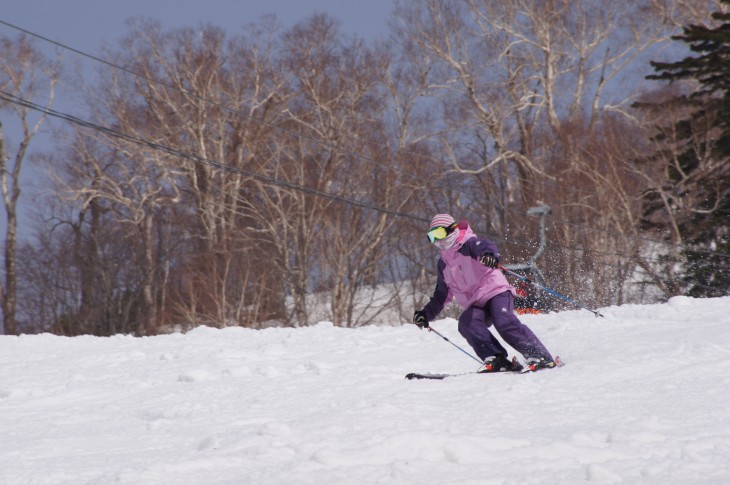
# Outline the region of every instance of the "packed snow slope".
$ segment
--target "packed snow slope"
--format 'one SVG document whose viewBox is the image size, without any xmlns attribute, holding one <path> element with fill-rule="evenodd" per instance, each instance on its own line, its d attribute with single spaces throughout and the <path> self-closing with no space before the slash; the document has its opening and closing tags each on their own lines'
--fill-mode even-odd
<svg viewBox="0 0 730 485">
<path fill-rule="evenodd" d="M 730 476 L 730 297 L 698 300 L 680 297 L 660 305 L 602 308 L 603 319 L 581 310 L 522 318 L 567 365 L 533 374 L 466 375 L 439 381 L 408 381 L 403 376 L 411 371 L 461 372 L 474 370 L 476 363 L 434 334 L 409 325 L 341 329 L 326 323 L 298 329 L 199 328 L 188 333 L 146 338 L 124 336 L 63 338 L 49 335 L 0 337 L 0 484 L 476 484 L 728 484 Z M 465 346 L 453 320 L 440 320 L 433 325 L 456 344 Z"/>
</svg>

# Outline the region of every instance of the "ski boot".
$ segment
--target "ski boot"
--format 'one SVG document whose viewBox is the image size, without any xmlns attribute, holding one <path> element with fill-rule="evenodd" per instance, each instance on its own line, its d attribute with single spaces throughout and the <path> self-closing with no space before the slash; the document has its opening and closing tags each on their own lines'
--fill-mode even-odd
<svg viewBox="0 0 730 485">
<path fill-rule="evenodd" d="M 549 369 L 557 367 L 562 365 L 562 364 L 557 357 L 555 360 L 550 360 L 543 357 L 531 357 L 526 359 L 527 368 L 532 372 L 544 369 Z"/>
<path fill-rule="evenodd" d="M 478 371 L 479 373 L 502 372 L 519 372 L 523 370 L 523 366 L 517 361 L 515 357 L 510 361 L 506 356 L 500 354 L 487 357 L 484 361 L 484 366 Z"/>
</svg>

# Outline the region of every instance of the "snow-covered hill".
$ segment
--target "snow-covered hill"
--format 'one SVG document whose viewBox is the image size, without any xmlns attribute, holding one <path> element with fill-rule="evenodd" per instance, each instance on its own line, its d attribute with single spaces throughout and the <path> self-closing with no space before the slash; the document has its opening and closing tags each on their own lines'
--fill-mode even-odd
<svg viewBox="0 0 730 485">
<path fill-rule="evenodd" d="M 440 381 L 408 381 L 402 377 L 412 371 L 471 371 L 476 363 L 433 334 L 410 325 L 340 329 L 324 323 L 309 328 L 253 330 L 200 328 L 188 333 L 148 338 L 62 338 L 49 335 L 0 337 L 0 484 L 516 484 L 718 484 L 730 482 L 730 298 L 700 300 L 678 297 L 663 305 L 610 307 L 602 310 L 606 319 L 581 311 L 522 317 L 554 354 L 566 361 L 564 368 L 523 375 L 468 375 Z M 452 319 L 433 324 L 442 333 L 464 347 Z"/>
</svg>

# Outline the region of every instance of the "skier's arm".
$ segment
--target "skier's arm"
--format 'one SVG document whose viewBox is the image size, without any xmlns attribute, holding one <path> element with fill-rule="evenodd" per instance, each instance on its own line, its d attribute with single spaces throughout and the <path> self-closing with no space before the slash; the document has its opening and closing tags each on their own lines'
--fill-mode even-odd
<svg viewBox="0 0 730 485">
<path fill-rule="evenodd" d="M 446 264 L 440 258 L 438 265 L 438 277 L 436 287 L 430 301 L 426 304 L 422 310 L 425 314 L 427 321 L 433 321 L 441 312 L 445 306 L 451 299 L 451 295 L 448 286 L 445 281 L 443 273 Z"/>
<path fill-rule="evenodd" d="M 472 238 L 465 243 L 463 247 L 464 252 L 474 259 L 476 259 L 486 265 L 495 268 L 499 261 L 500 255 L 498 248 L 494 242 L 485 238 Z M 495 259 L 494 266 L 485 264 L 484 261 L 485 256 L 491 256 Z"/>
</svg>

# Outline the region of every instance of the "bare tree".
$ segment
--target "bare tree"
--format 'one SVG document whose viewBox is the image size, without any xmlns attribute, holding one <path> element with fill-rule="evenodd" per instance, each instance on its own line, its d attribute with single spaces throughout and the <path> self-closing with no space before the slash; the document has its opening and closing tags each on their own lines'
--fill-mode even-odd
<svg viewBox="0 0 730 485">
<path fill-rule="evenodd" d="M 156 21 L 132 20 L 129 35 L 105 56 L 123 70 L 106 65 L 89 99 L 91 116 L 106 133 L 85 129 L 75 132 L 68 152 L 53 160 L 69 211 L 54 213 L 54 230 L 22 252 L 58 258 L 60 271 L 44 283 L 37 265 L 27 263 L 29 302 L 53 285 L 66 287 L 46 294 L 52 309 L 33 318 L 50 318 L 59 333 L 157 332 L 165 325 L 304 325 L 323 317 L 343 326 L 366 325 L 379 310 L 372 301 L 358 301 L 359 290 L 408 276 L 421 287 L 434 255 L 426 244 L 415 248 L 411 241 L 424 238 L 421 223 L 435 212 L 450 211 L 491 235 L 509 232 L 510 244 L 504 249 L 511 259 L 526 254 L 537 232 L 524 218 L 524 209 L 543 200 L 553 208 L 550 258 L 543 259 L 547 273 L 561 279 L 561 289 L 599 303 L 622 303 L 637 264 L 656 268 L 638 236 L 642 190 L 671 196 L 655 166 L 630 164 L 644 150 L 638 121 L 628 106 L 640 83 L 625 82 L 639 57 L 662 42 L 684 12 L 681 1 L 639 0 L 607 4 L 594 0 L 400 1 L 391 49 L 344 36 L 333 18 L 318 14 L 283 32 L 272 17 L 247 27 L 241 36 L 228 38 L 221 29 L 207 25 L 165 32 Z M 325 315 L 312 313 L 313 296 L 329 304 Z M 413 217 L 396 219 L 391 213 L 402 211 Z M 392 296 L 405 305 L 403 294 Z"/>
<path fill-rule="evenodd" d="M 629 238 L 637 232 L 639 186 L 626 172 L 626 164 L 635 151 L 607 150 L 612 141 L 606 138 L 619 129 L 630 135 L 636 121 L 630 106 L 643 87 L 639 75 L 627 82 L 636 66 L 646 62 L 650 51 L 667 42 L 674 29 L 684 20 L 705 10 L 692 2 L 666 2 L 646 0 L 607 3 L 590 0 L 512 0 L 500 2 L 425 0 L 399 3 L 398 39 L 422 53 L 413 59 L 427 75 L 430 99 L 442 102 L 442 118 L 450 130 L 441 138 L 450 165 L 461 176 L 457 182 L 477 214 L 497 233 L 504 233 L 509 225 L 511 241 L 535 238 L 524 222 L 524 210 L 542 200 L 550 205 L 556 218 L 566 223 L 560 226 L 560 244 L 553 270 L 573 288 L 592 289 L 591 296 L 606 303 L 609 293 L 620 299 L 620 291 L 604 291 L 606 284 L 584 284 L 600 260 L 596 255 L 616 252 L 622 239 L 628 255 L 636 254 Z M 606 269 L 606 276 L 620 274 L 623 282 L 632 274 L 622 265 L 616 272 Z M 506 254 L 517 255 L 525 251 L 511 244 Z M 597 237 L 592 227 L 614 235 L 610 238 Z M 599 202 L 613 208 L 607 212 L 596 211 Z M 611 287 L 623 287 L 620 280 Z"/>
<path fill-rule="evenodd" d="M 7 148 L 0 132 L 0 188 L 2 192 L 7 224 L 5 239 L 5 282 L 2 294 L 2 305 L 4 320 L 4 330 L 6 334 L 16 334 L 18 331 L 16 319 L 17 297 L 17 243 L 18 203 L 21 195 L 20 176 L 23 163 L 31 141 L 38 132 L 46 117 L 42 114 L 33 122 L 30 109 L 17 101 L 32 101 L 39 97 L 45 98 L 44 105 L 49 108 L 54 101 L 55 88 L 60 76 L 59 64 L 47 60 L 33 45 L 24 34 L 14 40 L 5 37 L 0 39 L 0 84 L 5 102 L 0 102 L 0 108 L 12 110 L 20 123 L 22 132 L 20 142 L 13 156 L 6 156 Z"/>
<path fill-rule="evenodd" d="M 220 29 L 209 27 L 162 32 L 158 23 L 136 20 L 119 53 L 109 52 L 109 58 L 135 72 L 137 76 L 111 68 L 102 72 L 101 83 L 90 99 L 95 118 L 124 136 L 104 136 L 84 131 L 85 140 L 75 144 L 75 164 L 65 167 L 67 187 L 80 203 L 81 214 L 88 213 L 90 225 L 95 219 L 95 209 L 101 203 L 118 224 L 134 227 L 135 266 L 140 272 L 140 293 L 146 321 L 137 329 L 141 334 L 152 330 L 156 319 L 182 317 L 194 323 L 212 324 L 257 321 L 256 312 L 276 311 L 272 305 L 266 310 L 269 293 L 260 290 L 267 278 L 258 277 L 257 265 L 264 263 L 252 252 L 255 230 L 246 229 L 251 220 L 245 208 L 253 203 L 249 173 L 266 164 L 268 156 L 257 147 L 265 147 L 265 132 L 270 114 L 276 111 L 278 88 L 276 68 L 270 64 L 271 46 L 264 33 L 276 27 L 269 19 L 253 27 L 249 37 L 227 41 Z M 157 150 L 160 145 L 181 153 L 182 157 Z M 88 149 L 94 145 L 107 147 L 102 151 Z"/>
<path fill-rule="evenodd" d="M 101 210 L 108 212 L 123 235 L 130 258 L 128 268 L 137 270 L 136 275 L 122 285 L 126 293 L 136 292 L 137 297 L 128 300 L 125 306 L 135 300 L 139 301 L 135 327 L 129 330 L 141 335 L 154 333 L 158 325 L 160 284 L 158 280 L 160 265 L 156 255 L 156 242 L 155 221 L 167 206 L 173 205 L 181 198 L 176 183 L 177 173 L 159 159 L 165 155 L 153 150 L 145 150 L 134 144 L 123 143 L 104 137 L 95 141 L 96 133 L 84 131 L 77 134 L 70 163 L 65 163 L 64 178 L 57 178 L 63 193 L 77 202 L 79 209 L 79 222 L 73 225 L 77 241 L 76 255 L 80 258 L 90 258 L 90 270 L 99 272 L 100 266 L 93 261 L 99 257 L 100 225 Z M 89 298 L 96 291 L 89 288 L 94 282 L 93 276 L 84 271 L 84 265 L 80 265 L 83 275 L 87 276 L 82 283 L 82 302 L 81 315 L 85 314 Z M 133 116 L 118 118 L 120 130 L 129 132 L 140 121 Z M 90 216 L 88 244 L 79 247 L 84 218 Z M 112 147 L 99 149 L 100 143 Z"/>
<path fill-rule="evenodd" d="M 276 175 L 297 185 L 345 199 L 375 202 L 373 185 L 380 191 L 392 191 L 392 182 L 386 177 L 374 179 L 374 171 L 386 165 L 382 145 L 382 127 L 380 123 L 385 107 L 381 100 L 383 74 L 388 62 L 358 39 L 343 39 L 335 21 L 326 15 L 317 15 L 297 25 L 284 36 L 285 65 L 297 90 L 286 111 L 291 120 L 288 126 L 305 136 L 285 138 Z M 371 272 L 376 259 L 375 242 L 382 239 L 387 226 L 369 211 L 312 195 L 295 189 L 264 189 L 260 192 L 272 195 L 261 215 L 269 221 L 270 230 L 281 237 L 282 254 L 275 260 L 294 295 L 294 322 L 307 323 L 311 315 L 307 300 L 310 287 L 325 292 L 329 297 L 332 321 L 339 325 L 352 326 L 358 318 L 353 314 L 354 296 L 366 272 Z M 271 209 L 280 213 L 270 218 Z"/>
</svg>

